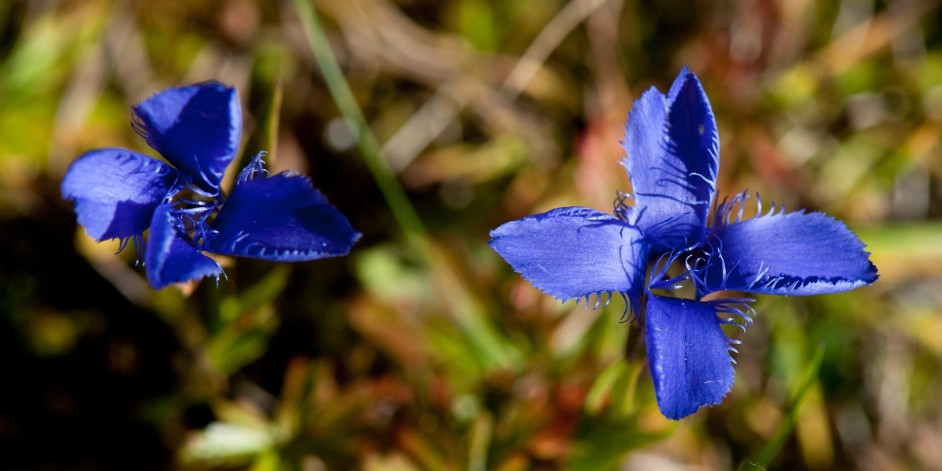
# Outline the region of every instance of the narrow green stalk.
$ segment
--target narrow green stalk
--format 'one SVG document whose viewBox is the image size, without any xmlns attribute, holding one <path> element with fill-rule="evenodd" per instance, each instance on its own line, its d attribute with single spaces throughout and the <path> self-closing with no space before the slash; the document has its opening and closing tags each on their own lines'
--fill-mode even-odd
<svg viewBox="0 0 942 471">
<path fill-rule="evenodd" d="M 776 432 L 755 458 L 742 463 L 739 470 L 756 469 L 765 470 L 777 456 L 791 434 L 796 424 L 799 409 L 807 393 L 815 383 L 824 357 L 824 348 L 822 344 L 817 350 L 811 362 L 806 369 L 804 377 L 788 407 L 786 416 Z"/>
<path fill-rule="evenodd" d="M 356 142 L 365 162 L 412 249 L 428 263 L 437 287 L 449 291 L 453 315 L 460 328 L 468 333 L 469 340 L 481 354 L 481 360 L 489 367 L 495 366 L 506 367 L 519 362 L 519 356 L 487 321 L 486 316 L 467 288 L 436 252 L 435 245 L 431 244 L 421 221 L 391 169 L 381 147 L 370 130 L 366 121 L 330 48 L 311 0 L 293 0 L 297 9 L 310 46 L 329 90 Z"/>
<path fill-rule="evenodd" d="M 344 120 L 355 140 L 366 164 L 384 197 L 394 218 L 410 240 L 421 239 L 425 232 L 424 226 L 392 171 L 377 140 L 370 130 L 364 117 L 331 50 L 311 0 L 293 0 L 302 24 L 311 49 L 331 95 L 336 103 Z"/>
</svg>

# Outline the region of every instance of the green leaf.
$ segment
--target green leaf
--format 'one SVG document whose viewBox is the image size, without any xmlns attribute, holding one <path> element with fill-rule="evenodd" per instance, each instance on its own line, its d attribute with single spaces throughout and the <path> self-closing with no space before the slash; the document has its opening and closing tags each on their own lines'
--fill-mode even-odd
<svg viewBox="0 0 942 471">
<path fill-rule="evenodd" d="M 603 470 L 616 469 L 627 453 L 660 441 L 670 435 L 673 426 L 663 431 L 651 432 L 642 429 L 637 416 L 633 416 L 625 418 L 613 418 L 609 416 L 603 416 L 598 418 L 584 418 L 580 425 L 577 439 L 570 459 L 565 468 L 571 470 Z"/>
<path fill-rule="evenodd" d="M 183 448 L 181 460 L 185 463 L 204 462 L 225 462 L 230 464 L 245 463 L 249 462 L 251 458 L 264 452 L 272 447 L 275 442 L 273 435 L 265 430 L 251 427 L 244 425 L 221 422 L 212 422 Z"/>
<path fill-rule="evenodd" d="M 289 271 L 287 265 L 278 265 L 264 278 L 237 297 L 224 297 L 220 303 L 217 316 L 210 330 L 210 337 L 206 349 L 208 358 L 218 371 L 227 375 L 234 372 L 263 354 L 271 337 L 279 324 L 272 303 L 283 290 Z"/>
</svg>

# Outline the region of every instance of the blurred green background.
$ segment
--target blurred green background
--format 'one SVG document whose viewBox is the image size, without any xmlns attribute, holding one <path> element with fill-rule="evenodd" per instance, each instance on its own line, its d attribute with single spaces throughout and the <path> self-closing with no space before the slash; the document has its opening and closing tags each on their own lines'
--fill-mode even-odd
<svg viewBox="0 0 942 471">
<path fill-rule="evenodd" d="M 554 469 L 942 469 L 942 14 L 937 1 L 475 0 L 168 1 L 96 0 L 7 0 L 0 5 L 0 461 L 3 469 L 501 470 Z M 653 84 L 664 91 L 684 64 L 698 74 L 712 101 L 721 136 L 720 196 L 748 189 L 789 208 L 824 211 L 847 222 L 869 247 L 882 278 L 873 286 L 845 294 L 800 298 L 759 297 L 757 322 L 742 335 L 735 387 L 723 403 L 675 423 L 657 411 L 636 323 L 624 323 L 621 298 L 596 311 L 541 295 L 486 246 L 488 231 L 503 222 L 559 206 L 582 205 L 609 212 L 617 190 L 631 190 L 619 161 L 624 120 L 634 98 Z M 214 78 L 237 87 L 244 103 L 246 152 L 267 148 L 274 169 L 305 172 L 364 235 L 349 257 L 289 265 L 223 258 L 228 278 L 154 292 L 133 263 L 133 249 L 116 255 L 117 243 L 96 244 L 86 236 L 57 186 L 72 159 L 93 147 L 122 146 L 156 156 L 130 128 L 130 106 L 160 89 Z M 358 117 L 328 92 L 348 85 L 375 139 L 348 130 Z M 345 81 L 325 80 L 323 70 L 325 45 L 333 51 Z"/>
</svg>

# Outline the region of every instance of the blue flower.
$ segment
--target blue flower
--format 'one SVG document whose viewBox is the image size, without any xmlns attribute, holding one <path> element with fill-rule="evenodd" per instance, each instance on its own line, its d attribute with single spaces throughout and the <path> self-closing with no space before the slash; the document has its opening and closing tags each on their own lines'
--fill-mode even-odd
<svg viewBox="0 0 942 471">
<path fill-rule="evenodd" d="M 806 295 L 841 292 L 872 283 L 879 277 L 862 243 L 844 224 L 820 213 L 768 211 L 748 220 L 741 217 L 747 194 L 743 193 L 714 206 L 719 150 L 718 132 L 709 101 L 696 76 L 684 68 L 665 95 L 652 87 L 635 102 L 626 127 L 624 163 L 633 187 L 633 206 L 627 205 L 628 195 L 619 193 L 613 215 L 581 207 L 565 207 L 506 223 L 491 232 L 490 246 L 535 287 L 563 301 L 596 298 L 596 308 L 605 293 L 625 296 L 628 310 L 644 318 L 645 340 L 658 406 L 666 417 L 677 420 L 693 413 L 702 406 L 719 404 L 732 387 L 734 376 L 731 354 L 733 343 L 720 327 L 724 324 L 747 325 L 751 320 L 750 298 L 702 300 L 706 295 L 723 290 L 782 295 Z M 672 289 L 685 280 L 695 284 L 697 300 L 653 294 L 650 289 Z M 683 265 L 684 274 L 668 280 L 667 270 L 675 261 Z"/>
<path fill-rule="evenodd" d="M 201 252 L 205 252 L 278 261 L 301 261 L 348 254 L 351 245 L 361 236 L 305 177 L 288 171 L 269 177 L 260 152 L 239 174 L 230 195 L 226 196 L 220 186 L 225 172 L 239 149 L 242 121 L 240 103 L 236 90 L 215 81 L 164 90 L 133 107 L 133 127 L 169 164 L 130 150 L 115 148 L 96 149 L 85 153 L 72 163 L 61 184 L 62 195 L 69 200 L 74 200 L 78 221 L 95 240 L 120 239 L 122 249 L 133 239 L 140 256 L 142 248 L 148 281 L 156 289 L 175 283 L 222 274 L 221 266 Z M 145 248 L 142 234 L 150 229 Z"/>
</svg>

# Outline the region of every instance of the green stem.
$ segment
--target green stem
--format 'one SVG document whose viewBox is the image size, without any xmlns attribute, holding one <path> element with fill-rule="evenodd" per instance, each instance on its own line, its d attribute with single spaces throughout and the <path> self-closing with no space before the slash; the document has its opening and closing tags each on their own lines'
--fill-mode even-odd
<svg viewBox="0 0 942 471">
<path fill-rule="evenodd" d="M 380 189 L 395 219 L 403 231 L 410 246 L 428 265 L 436 286 L 440 289 L 449 290 L 453 316 L 461 329 L 466 332 L 470 342 L 481 355 L 481 361 L 489 367 L 507 367 L 518 362 L 519 356 L 504 340 L 489 322 L 472 294 L 446 263 L 436 247 L 429 240 L 421 221 L 391 169 L 375 137 L 372 133 L 342 73 L 330 48 L 311 0 L 294 0 L 310 46 L 329 90 L 356 142 L 367 166 Z"/>
<path fill-rule="evenodd" d="M 366 164 L 389 207 L 394 218 L 413 244 L 425 234 L 425 229 L 419 217 L 392 171 L 377 140 L 372 133 L 340 68 L 331 50 L 311 0 L 293 0 L 316 61 L 320 69 L 330 93 L 356 142 Z"/>
<path fill-rule="evenodd" d="M 765 470 L 777 456 L 791 434 L 797 422 L 799 410 L 806 395 L 816 382 L 824 356 L 824 347 L 820 344 L 811 362 L 806 369 L 803 380 L 796 391 L 787 409 L 787 414 L 774 435 L 758 454 L 755 458 L 742 463 L 739 470 L 754 469 Z"/>
</svg>

